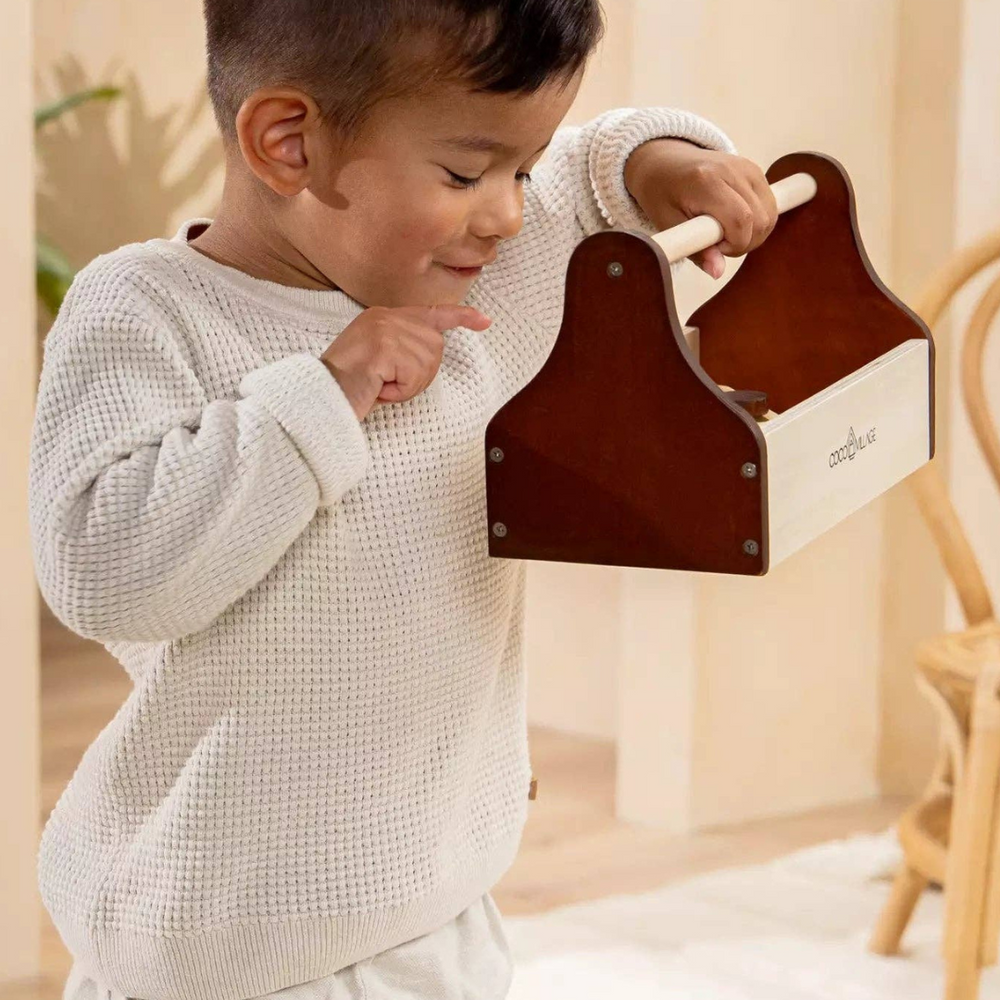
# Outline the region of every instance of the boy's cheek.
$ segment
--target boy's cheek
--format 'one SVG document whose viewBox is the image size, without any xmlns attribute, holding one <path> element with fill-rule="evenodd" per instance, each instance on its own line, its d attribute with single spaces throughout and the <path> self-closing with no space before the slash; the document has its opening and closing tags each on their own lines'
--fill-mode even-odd
<svg viewBox="0 0 1000 1000">
<path fill-rule="evenodd" d="M 427 206 L 418 214 L 414 213 L 412 205 L 399 207 L 400 215 L 393 227 L 398 239 L 399 249 L 404 255 L 435 259 L 456 247 L 463 249 L 469 241 L 464 237 L 462 227 L 463 215 L 450 206 L 440 206 L 433 204 Z"/>
<path fill-rule="evenodd" d="M 399 298 L 401 304 L 422 304 L 423 299 L 443 301 L 441 296 L 454 290 L 454 283 L 436 262 L 454 259 L 466 254 L 472 241 L 466 229 L 466 210 L 459 198 L 442 197 L 432 184 L 417 187 L 406 185 L 391 193 L 385 190 L 383 198 L 364 197 L 350 200 L 349 208 L 335 212 L 322 205 L 315 205 L 310 220 L 309 256 L 335 282 L 338 277 L 382 301 Z"/>
</svg>

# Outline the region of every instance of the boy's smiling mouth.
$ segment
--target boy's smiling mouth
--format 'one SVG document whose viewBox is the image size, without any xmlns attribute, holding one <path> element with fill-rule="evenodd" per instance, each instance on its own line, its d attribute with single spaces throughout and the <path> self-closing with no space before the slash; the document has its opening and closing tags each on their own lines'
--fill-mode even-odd
<svg viewBox="0 0 1000 1000">
<path fill-rule="evenodd" d="M 474 277 L 480 274 L 484 266 L 492 262 L 492 260 L 479 265 L 463 267 L 445 264 L 442 262 L 436 262 L 447 271 L 457 276 L 464 277 Z"/>
<path fill-rule="evenodd" d="M 451 263 L 439 261 L 444 266 L 459 270 L 466 269 L 474 269 L 483 267 L 493 263 L 497 258 L 497 254 L 495 250 L 491 257 L 484 260 L 470 260 L 459 263 Z"/>
</svg>

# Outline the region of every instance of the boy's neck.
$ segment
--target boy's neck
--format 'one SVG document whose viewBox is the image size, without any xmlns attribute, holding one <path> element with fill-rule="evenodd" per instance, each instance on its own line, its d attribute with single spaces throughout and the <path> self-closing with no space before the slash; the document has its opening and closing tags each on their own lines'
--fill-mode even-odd
<svg viewBox="0 0 1000 1000">
<path fill-rule="evenodd" d="M 338 289 L 289 242 L 274 223 L 272 205 L 262 196 L 255 178 L 247 178 L 238 166 L 228 162 L 221 205 L 211 224 L 196 238 L 188 242 L 189 246 L 221 264 L 233 267 L 254 277 L 300 288 L 327 290 Z"/>
</svg>

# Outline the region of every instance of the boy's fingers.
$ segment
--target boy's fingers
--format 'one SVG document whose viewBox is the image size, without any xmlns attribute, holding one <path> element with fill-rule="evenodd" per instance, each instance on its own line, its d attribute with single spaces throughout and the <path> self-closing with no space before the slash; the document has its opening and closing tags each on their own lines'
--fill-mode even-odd
<svg viewBox="0 0 1000 1000">
<path fill-rule="evenodd" d="M 754 236 L 754 217 L 752 209 L 742 194 L 727 184 L 725 189 L 727 193 L 720 208 L 716 210 L 716 219 L 723 228 L 724 238 L 718 245 L 721 252 L 728 256 L 739 256 L 745 253 Z"/>
<path fill-rule="evenodd" d="M 756 249 L 770 234 L 775 226 L 779 215 L 775 196 L 762 172 L 753 172 L 748 179 L 752 195 L 751 203 L 754 213 L 754 238 L 748 250 Z"/>
<path fill-rule="evenodd" d="M 752 177 L 742 177 L 726 182 L 732 196 L 726 199 L 725 205 L 717 217 L 724 230 L 725 237 L 718 245 L 721 252 L 727 256 L 738 256 L 749 252 L 761 245 L 773 229 L 778 217 L 776 198 L 762 174 L 758 182 Z"/>
<path fill-rule="evenodd" d="M 692 262 L 714 279 L 719 279 L 725 272 L 726 265 L 724 256 L 716 245 L 691 256 Z"/>
<path fill-rule="evenodd" d="M 483 331 L 493 321 L 475 308 L 470 306 L 446 304 L 418 307 L 423 321 L 441 332 L 460 326 Z"/>
</svg>

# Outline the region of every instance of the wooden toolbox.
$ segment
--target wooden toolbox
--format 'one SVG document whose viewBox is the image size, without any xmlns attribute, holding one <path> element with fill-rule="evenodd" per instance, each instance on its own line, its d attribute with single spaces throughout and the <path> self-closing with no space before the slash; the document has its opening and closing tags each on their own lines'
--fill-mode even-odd
<svg viewBox="0 0 1000 1000">
<path fill-rule="evenodd" d="M 860 240 L 852 184 L 840 163 L 822 154 L 798 153 L 780 158 L 766 174 L 783 212 L 773 232 L 723 288 L 682 326 L 677 315 L 669 264 L 721 240 L 721 226 L 705 216 L 651 237 L 635 231 L 608 230 L 582 240 L 569 261 L 562 327 L 550 355 L 534 378 L 492 417 L 485 436 L 489 553 L 499 557 L 751 575 L 760 575 L 907 476 L 932 457 L 934 449 L 934 346 L 928 327 L 881 283 Z"/>
</svg>

